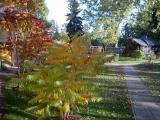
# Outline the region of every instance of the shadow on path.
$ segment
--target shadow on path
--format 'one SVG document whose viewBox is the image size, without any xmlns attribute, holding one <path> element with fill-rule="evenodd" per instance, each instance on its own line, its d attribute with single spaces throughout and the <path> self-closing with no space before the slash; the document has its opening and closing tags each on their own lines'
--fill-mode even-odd
<svg viewBox="0 0 160 120">
<path fill-rule="evenodd" d="M 127 82 L 128 91 L 130 99 L 131 99 L 132 107 L 135 117 L 136 120 L 160 120 L 160 104 L 156 101 L 155 97 L 153 97 L 147 87 L 145 86 L 143 81 L 138 77 L 137 73 L 134 68 L 130 65 L 125 65 L 124 68 L 125 78 Z"/>
</svg>

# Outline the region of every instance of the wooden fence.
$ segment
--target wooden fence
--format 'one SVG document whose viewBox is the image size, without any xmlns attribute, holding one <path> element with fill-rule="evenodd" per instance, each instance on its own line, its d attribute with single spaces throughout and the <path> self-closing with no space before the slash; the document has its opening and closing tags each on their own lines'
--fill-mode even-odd
<svg viewBox="0 0 160 120">
<path fill-rule="evenodd" d="M 118 54 L 122 54 L 123 53 L 125 48 L 123 47 L 116 47 L 118 48 L 114 47 L 106 47 L 105 49 L 105 53 L 109 53 Z"/>
<path fill-rule="evenodd" d="M 91 46 L 91 50 L 94 51 L 98 50 L 100 52 L 110 53 L 117 54 L 122 54 L 123 53 L 125 48 L 123 47 L 116 47 L 118 48 L 114 47 L 107 47 L 103 48 L 102 46 Z"/>
</svg>

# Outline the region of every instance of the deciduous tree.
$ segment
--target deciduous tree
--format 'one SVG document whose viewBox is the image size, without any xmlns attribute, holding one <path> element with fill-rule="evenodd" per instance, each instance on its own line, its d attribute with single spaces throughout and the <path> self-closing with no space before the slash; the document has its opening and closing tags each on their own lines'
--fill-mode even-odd
<svg viewBox="0 0 160 120">
<path fill-rule="evenodd" d="M 76 108 L 77 104 L 83 104 L 83 105 L 87 104 L 89 100 L 91 100 L 96 97 L 96 89 L 94 85 L 88 82 L 83 78 L 87 76 L 95 76 L 101 68 L 104 62 L 104 58 L 102 54 L 103 53 L 93 52 L 90 51 L 89 45 L 86 41 L 87 38 L 83 36 L 76 39 L 70 44 L 67 43 L 62 45 L 55 44 L 49 48 L 46 57 L 45 65 L 39 67 L 37 72 L 30 73 L 17 80 L 18 84 L 21 86 L 21 90 L 29 91 L 34 93 L 33 97 L 29 103 L 40 106 L 38 107 L 32 107 L 36 109 L 29 109 L 35 111 L 35 114 L 39 115 L 40 117 L 44 119 L 44 115 L 47 113 L 48 116 L 53 117 L 53 113 L 57 111 L 51 111 L 57 109 L 59 118 L 59 119 L 63 120 L 67 117 L 67 113 Z M 17 82 L 14 79 L 13 82 Z"/>
<path fill-rule="evenodd" d="M 93 28 L 93 35 L 95 35 L 95 33 L 97 38 L 97 34 L 101 34 L 100 36 L 103 36 L 100 38 L 98 35 L 98 39 L 101 39 L 106 44 L 114 44 L 118 42 L 119 36 L 119 27 L 121 22 L 127 17 L 129 12 L 136 6 L 138 5 L 140 1 L 138 0 L 127 0 L 123 1 L 117 0 L 80 0 L 81 4 L 85 5 L 86 7 L 83 14 L 86 21 L 89 21 L 90 24 Z"/>
<path fill-rule="evenodd" d="M 44 42 L 46 42 L 44 39 L 46 39 L 47 31 L 45 30 L 44 23 L 42 20 L 36 17 L 35 17 L 37 12 L 43 9 L 43 0 L 36 4 L 36 1 L 30 0 L 16 1 L 18 0 L 8 2 L 4 0 L 2 3 L 2 5 L 4 8 L 4 12 L 3 19 L 0 20 L 1 24 L 1 29 L 8 31 L 9 35 L 9 42 L 8 40 L 6 44 L 6 48 L 7 48 L 11 51 L 12 57 L 14 61 L 13 63 L 18 65 L 24 61 L 25 59 L 29 59 L 32 57 L 34 57 L 43 51 L 45 50 L 40 48 L 36 48 L 39 43 L 41 44 L 42 42 L 46 44 L 49 44 Z M 34 47 L 32 46 L 35 45 L 34 48 L 39 49 L 37 53 L 36 55 L 35 52 L 32 51 L 33 49 L 29 50 L 29 49 Z M 36 40 L 33 42 L 37 42 L 37 45 L 35 44 L 30 45 L 32 39 L 32 43 L 34 38 Z M 42 36 L 37 41 L 38 37 L 34 37 L 37 36 Z M 34 4 L 37 9 L 33 8 L 33 6 Z M 33 52 L 27 53 L 27 52 L 27 51 L 31 51 Z M 48 37 L 48 41 L 49 43 L 49 35 Z M 52 43 L 52 42 L 50 39 L 50 43 Z M 33 54 L 34 52 L 34 56 L 30 56 L 33 55 Z M 29 53 L 30 55 L 29 57 L 28 55 Z M 22 57 L 21 58 L 21 59 L 18 58 Z"/>
</svg>

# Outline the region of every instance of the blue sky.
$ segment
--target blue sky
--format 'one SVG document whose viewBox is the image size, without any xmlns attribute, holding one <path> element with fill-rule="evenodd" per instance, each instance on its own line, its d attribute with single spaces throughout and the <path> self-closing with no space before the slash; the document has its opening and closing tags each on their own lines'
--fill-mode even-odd
<svg viewBox="0 0 160 120">
<path fill-rule="evenodd" d="M 52 20 L 53 19 L 57 22 L 60 27 L 61 27 L 62 24 L 66 22 L 66 18 L 68 17 L 64 16 L 70 11 L 68 11 L 67 0 L 45 0 L 46 3 L 49 9 L 49 11 L 48 20 Z"/>
</svg>

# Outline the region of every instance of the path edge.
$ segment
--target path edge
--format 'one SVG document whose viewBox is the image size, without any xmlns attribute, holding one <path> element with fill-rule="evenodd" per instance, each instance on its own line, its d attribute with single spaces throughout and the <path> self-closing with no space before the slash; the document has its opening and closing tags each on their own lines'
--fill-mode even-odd
<svg viewBox="0 0 160 120">
<path fill-rule="evenodd" d="M 129 94 L 128 86 L 127 83 L 128 85 L 126 78 L 125 67 L 130 66 L 128 65 L 123 65 L 123 71 L 124 75 L 125 85 L 127 89 L 127 93 L 128 101 L 130 105 L 133 115 L 133 116 L 132 120 L 136 120 L 136 117 L 134 108 L 133 104 L 134 104 L 131 100 L 131 98 Z"/>
</svg>

